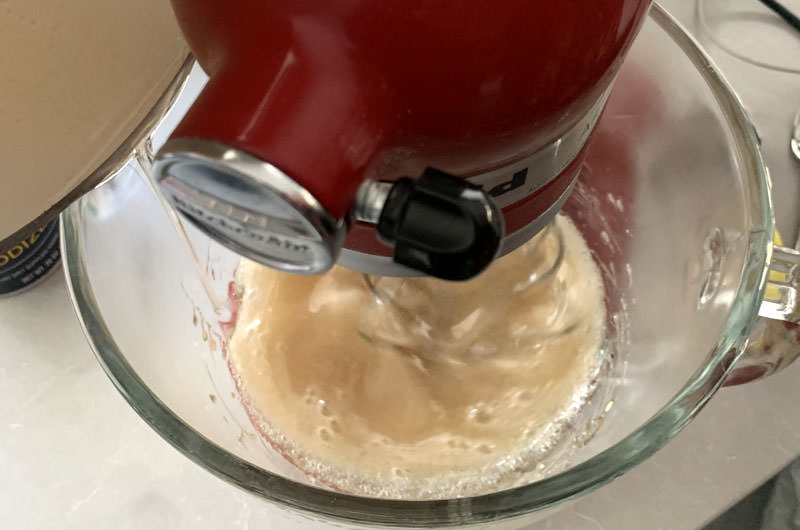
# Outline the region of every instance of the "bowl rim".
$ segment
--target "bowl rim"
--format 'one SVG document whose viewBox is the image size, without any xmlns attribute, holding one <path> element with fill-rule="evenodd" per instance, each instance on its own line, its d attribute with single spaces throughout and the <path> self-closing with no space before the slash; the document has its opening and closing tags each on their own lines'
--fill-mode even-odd
<svg viewBox="0 0 800 530">
<path fill-rule="evenodd" d="M 749 247 L 740 285 L 723 332 L 707 361 L 675 396 L 644 424 L 611 447 L 581 463 L 555 475 L 530 484 L 479 496 L 443 500 L 409 501 L 369 498 L 339 493 L 298 483 L 255 466 L 216 445 L 185 423 L 154 395 L 127 362 L 104 322 L 89 279 L 84 256 L 79 204 L 74 204 L 63 213 L 61 227 L 63 261 L 70 295 L 81 326 L 100 364 L 118 390 L 131 406 L 156 432 L 188 458 L 218 477 L 265 499 L 312 516 L 358 524 L 412 527 L 448 527 L 489 522 L 523 515 L 548 508 L 593 490 L 611 481 L 651 456 L 688 424 L 721 385 L 744 347 L 757 317 L 765 287 L 772 247 L 773 219 L 768 174 L 759 150 L 757 135 L 739 100 L 722 75 L 692 37 L 659 4 L 653 3 L 648 16 L 691 60 L 713 93 L 725 116 L 739 157 L 737 162 L 746 178 L 744 193 L 748 196 Z"/>
</svg>

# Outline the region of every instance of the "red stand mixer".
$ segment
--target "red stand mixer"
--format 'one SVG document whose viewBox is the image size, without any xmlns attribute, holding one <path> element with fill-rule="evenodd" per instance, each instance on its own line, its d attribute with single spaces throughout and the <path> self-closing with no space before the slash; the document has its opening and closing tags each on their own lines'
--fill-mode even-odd
<svg viewBox="0 0 800 530">
<path fill-rule="evenodd" d="M 335 263 L 366 272 L 387 275 L 424 274 L 462 281 L 482 272 L 496 257 L 512 251 L 542 229 L 560 209 L 575 184 L 588 141 L 625 54 L 640 26 L 650 0 L 460 2 L 347 0 L 338 2 L 247 0 L 221 3 L 213 0 L 172 0 L 181 28 L 210 81 L 157 157 L 154 174 L 166 198 L 200 229 L 245 257 L 288 272 L 312 274 L 325 272 Z"/>
</svg>

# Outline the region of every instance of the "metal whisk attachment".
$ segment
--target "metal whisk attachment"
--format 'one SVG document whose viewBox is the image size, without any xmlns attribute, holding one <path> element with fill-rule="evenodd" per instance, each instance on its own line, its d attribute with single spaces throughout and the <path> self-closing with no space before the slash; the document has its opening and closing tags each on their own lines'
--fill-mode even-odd
<svg viewBox="0 0 800 530">
<path fill-rule="evenodd" d="M 381 348 L 388 348 L 434 362 L 466 362 L 470 358 L 492 356 L 500 358 L 504 349 L 535 348 L 543 341 L 571 333 L 576 324 L 571 320 L 569 299 L 564 279 L 559 274 L 565 255 L 563 236 L 558 225 L 554 222 L 523 246 L 495 263 L 484 274 L 468 282 L 456 283 L 429 278 L 404 278 L 363 275 L 364 284 L 373 296 L 375 305 L 362 311 L 361 336 Z"/>
</svg>

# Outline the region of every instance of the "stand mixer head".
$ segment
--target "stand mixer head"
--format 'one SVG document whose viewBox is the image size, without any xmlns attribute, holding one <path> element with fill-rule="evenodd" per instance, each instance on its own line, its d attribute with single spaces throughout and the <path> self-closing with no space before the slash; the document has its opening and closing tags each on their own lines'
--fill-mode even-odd
<svg viewBox="0 0 800 530">
<path fill-rule="evenodd" d="M 479 274 L 496 258 L 520 246 L 547 225 L 569 196 L 581 166 L 587 141 L 604 106 L 611 83 L 649 5 L 649 0 L 623 0 L 547 2 L 508 1 L 499 5 L 480 0 L 454 6 L 446 2 L 289 2 L 241 0 L 223 5 L 211 0 L 172 0 L 181 28 L 210 81 L 157 157 L 154 176 L 171 204 L 204 232 L 245 257 L 284 271 L 306 274 L 325 273 L 335 262 L 370 274 L 393 275 L 423 274 L 460 281 Z"/>
</svg>

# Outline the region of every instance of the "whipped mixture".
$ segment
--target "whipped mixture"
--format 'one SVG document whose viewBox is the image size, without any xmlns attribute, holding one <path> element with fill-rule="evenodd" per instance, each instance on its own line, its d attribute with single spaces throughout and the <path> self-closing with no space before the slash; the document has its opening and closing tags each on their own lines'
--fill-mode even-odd
<svg viewBox="0 0 800 530">
<path fill-rule="evenodd" d="M 0 6 L 0 191 L 0 241 L 55 204 L 82 181 L 117 149 L 150 110 L 177 72 L 189 52 L 167 0 L 1 0 Z"/>
<path fill-rule="evenodd" d="M 244 400 L 260 433 L 316 482 L 356 494 L 400 498 L 437 498 L 490 491 L 535 468 L 548 448 L 556 444 L 579 409 L 591 396 L 602 361 L 601 347 L 605 314 L 601 276 L 580 233 L 566 217 L 560 216 L 548 231 L 497 262 L 486 273 L 468 283 L 451 283 L 429 278 L 404 279 L 366 276 L 340 267 L 314 278 L 285 274 L 247 262 L 241 265 L 237 279 L 242 298 L 237 323 L 229 344 L 232 368 Z"/>
</svg>

